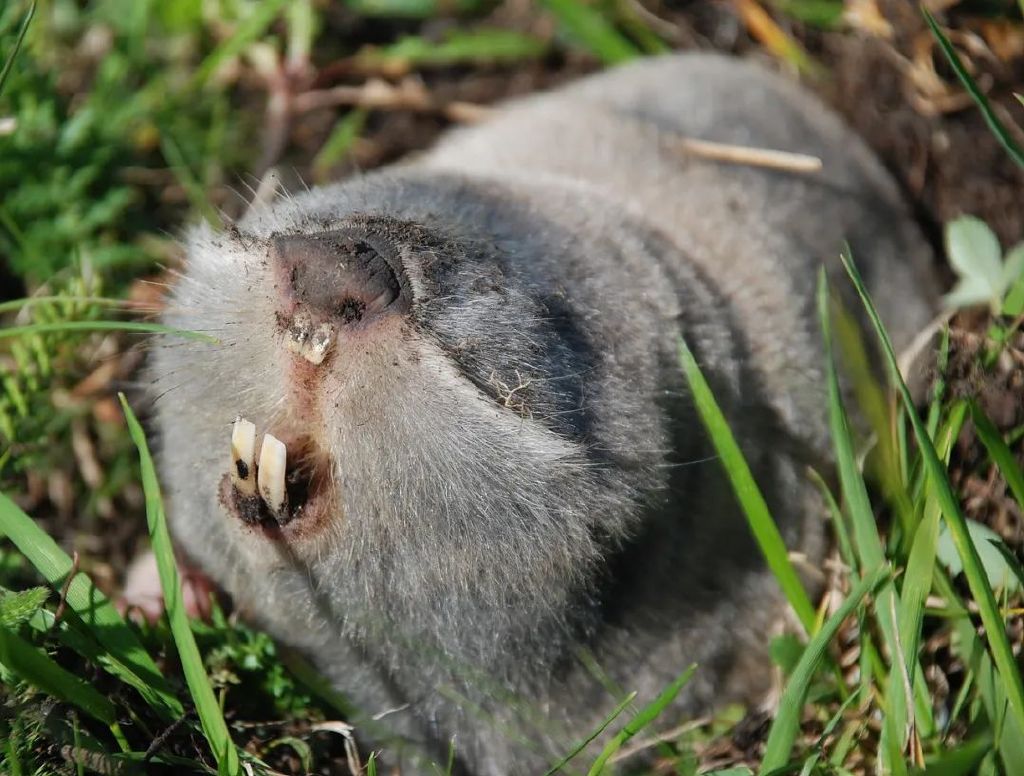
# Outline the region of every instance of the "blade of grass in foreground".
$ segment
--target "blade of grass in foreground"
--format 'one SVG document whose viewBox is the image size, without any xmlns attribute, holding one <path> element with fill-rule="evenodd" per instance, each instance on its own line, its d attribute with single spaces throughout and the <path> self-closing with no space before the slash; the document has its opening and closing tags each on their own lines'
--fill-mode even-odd
<svg viewBox="0 0 1024 776">
<path fill-rule="evenodd" d="M 6 313 L 44 304 L 85 304 L 109 307 L 123 307 L 131 309 L 134 305 L 129 300 L 95 296 L 49 295 L 45 296 L 34 296 L 15 299 L 0 303 L 0 313 Z"/>
<path fill-rule="evenodd" d="M 982 642 L 973 619 L 942 568 L 937 568 L 934 575 L 936 593 L 945 600 L 950 614 L 954 637 L 951 641 L 952 652 L 969 667 L 969 673 L 974 675 L 975 697 L 980 696 L 987 722 L 987 729 L 997 731 L 996 744 L 1004 766 L 1003 773 L 1010 774 L 1024 773 L 1024 732 L 1017 725 L 1015 720 L 1002 718 L 1007 707 L 1005 686 L 1000 682 L 989 653 Z M 955 712 L 950 718 L 958 718 Z"/>
<path fill-rule="evenodd" d="M 832 349 L 832 337 L 826 273 L 823 266 L 818 277 L 817 303 L 825 353 L 826 378 L 828 391 L 828 416 L 843 497 L 847 505 L 853 526 L 855 544 L 864 572 L 871 572 L 886 565 L 885 557 L 865 483 L 858 468 L 848 420 L 843 402 Z M 902 751 L 909 733 L 909 714 L 910 700 L 904 692 L 905 663 L 898 658 L 904 653 L 898 647 L 896 615 L 898 600 L 893 580 L 888 580 L 879 591 L 875 612 L 889 655 L 894 656 L 887 696 L 885 726 L 897 749 Z M 888 747 L 880 747 L 880 755 L 890 771 L 904 772 L 900 755 L 890 758 Z"/>
<path fill-rule="evenodd" d="M 1018 726 L 1024 730 L 1024 686 L 1006 632 L 1005 625 L 976 548 L 970 536 L 964 516 L 931 440 L 916 410 L 909 390 L 899 371 L 895 354 L 892 344 L 848 250 L 844 250 L 841 255 L 842 262 L 863 303 L 879 339 L 895 385 L 900 393 L 915 435 L 926 470 L 931 491 L 940 504 L 954 544 L 961 559 L 969 588 L 978 606 L 992 658 L 1004 686 L 1012 714 Z"/>
<path fill-rule="evenodd" d="M 978 773 L 977 767 L 982 759 L 992 748 L 992 742 L 989 736 L 983 735 L 955 748 L 943 751 L 926 759 L 926 767 L 921 771 L 915 771 L 914 776 L 963 776 Z"/>
<path fill-rule="evenodd" d="M 700 417 L 719 456 L 757 542 L 784 594 L 808 634 L 814 633 L 816 618 L 815 610 L 788 556 L 788 551 L 743 455 L 711 390 L 687 344 L 681 337 L 678 344 L 680 361 Z"/>
<path fill-rule="evenodd" d="M 619 63 L 635 57 L 640 53 L 630 40 L 624 37 L 597 7 L 582 3 L 577 0 L 542 0 L 541 5 L 549 10 L 573 39 L 608 65 Z"/>
<path fill-rule="evenodd" d="M 2 94 L 4 86 L 13 66 L 15 60 L 24 42 L 25 37 L 35 13 L 37 3 L 33 0 L 28 9 L 23 20 L 13 47 L 6 59 L 2 71 L 0 71 L 0 94 Z"/>
<path fill-rule="evenodd" d="M 142 428 L 130 407 L 123 393 L 119 397 L 127 422 L 131 438 L 138 448 L 152 549 L 156 559 L 170 627 L 181 661 L 183 672 L 198 713 L 203 731 L 217 760 L 219 772 L 235 776 L 239 771 L 239 758 L 207 675 L 186 615 L 177 570 L 163 508 L 162 497 L 154 466 Z"/>
<path fill-rule="evenodd" d="M 625 709 L 633 702 L 637 693 L 634 691 L 626 696 L 606 718 L 585 738 L 581 741 L 565 756 L 553 766 L 545 772 L 544 776 L 551 776 L 559 771 L 565 766 L 606 730 L 609 725 L 622 714 Z"/>
<path fill-rule="evenodd" d="M 974 423 L 977 434 L 1008 485 L 1019 505 L 1024 509 L 1024 473 L 1017 464 L 1012 452 L 993 423 L 988 419 L 978 405 L 973 402 L 970 407 L 971 418 Z"/>
<path fill-rule="evenodd" d="M 696 664 L 692 664 L 677 678 L 660 693 L 657 698 L 638 712 L 603 749 L 592 765 L 587 776 L 599 776 L 610 759 L 627 741 L 654 721 L 657 717 L 675 698 L 692 677 L 696 669 Z"/>
<path fill-rule="evenodd" d="M 238 23 L 233 34 L 218 45 L 216 49 L 207 56 L 195 72 L 192 81 L 195 86 L 203 86 L 223 63 L 229 59 L 242 53 L 247 46 L 262 35 L 275 20 L 282 10 L 288 4 L 288 0 L 263 0 L 250 7 L 245 18 Z"/>
<path fill-rule="evenodd" d="M 926 599 L 931 590 L 938 545 L 940 509 L 935 497 L 927 497 L 925 501 L 924 514 L 915 533 L 902 582 L 902 598 L 898 620 L 905 658 L 910 666 L 917 653 Z M 939 430 L 936 439 L 940 447 L 939 452 L 942 460 L 947 462 L 953 445 L 959 434 L 966 416 L 967 406 L 965 402 L 956 402 L 950 410 L 946 421 Z"/>
<path fill-rule="evenodd" d="M 921 10 L 939 45 L 955 73 L 978 107 L 990 129 L 1016 164 L 1024 168 L 1024 150 L 1013 139 L 1007 129 L 996 115 L 989 102 L 967 70 L 948 38 L 944 35 L 934 17 L 922 3 Z"/>
<path fill-rule="evenodd" d="M 778 713 L 770 729 L 759 774 L 763 775 L 786 765 L 799 732 L 804 703 L 810 684 L 826 654 L 827 648 L 845 619 L 850 616 L 868 593 L 889 577 L 889 567 L 880 567 L 873 570 L 857 582 L 839 608 L 829 617 L 807 645 L 788 682 L 780 700 Z"/>
<path fill-rule="evenodd" d="M 63 322 L 31 324 L 23 326 L 0 328 L 0 339 L 54 332 L 79 331 L 124 331 L 171 334 L 212 343 L 218 342 L 214 337 L 198 332 L 173 328 L 161 324 L 129 321 L 61 321 Z"/>
<path fill-rule="evenodd" d="M 112 703 L 85 681 L 64 669 L 45 653 L 6 628 L 0 625 L 0 663 L 25 681 L 49 695 L 75 706 L 94 718 L 108 725 L 120 743 L 124 740 L 118 729 L 115 709 Z"/>
<path fill-rule="evenodd" d="M 95 641 L 100 645 L 95 657 L 106 669 L 137 689 L 144 699 L 168 722 L 183 716 L 183 707 L 171 691 L 156 665 L 130 627 L 126 624 L 112 604 L 96 587 L 86 574 L 77 573 L 66 587 L 64 598 L 70 611 L 65 617 L 65 624 L 74 628 L 77 636 Z M 5 495 L 0 492 L 0 535 L 6 535 L 44 578 L 53 590 L 60 592 L 73 568 L 73 561 L 36 523 Z"/>
</svg>

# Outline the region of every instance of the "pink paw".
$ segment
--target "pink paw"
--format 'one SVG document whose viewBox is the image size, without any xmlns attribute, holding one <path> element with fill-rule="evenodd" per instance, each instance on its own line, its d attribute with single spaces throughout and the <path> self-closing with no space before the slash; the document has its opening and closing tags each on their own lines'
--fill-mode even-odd
<svg viewBox="0 0 1024 776">
<path fill-rule="evenodd" d="M 136 557 L 129 566 L 120 598 L 115 603 L 121 614 L 135 619 L 142 618 L 151 623 L 157 622 L 164 612 L 165 606 L 155 556 L 151 550 Z M 211 597 L 215 592 L 215 586 L 205 575 L 179 561 L 177 565 L 182 588 L 185 611 L 191 617 L 209 621 L 212 612 Z"/>
</svg>

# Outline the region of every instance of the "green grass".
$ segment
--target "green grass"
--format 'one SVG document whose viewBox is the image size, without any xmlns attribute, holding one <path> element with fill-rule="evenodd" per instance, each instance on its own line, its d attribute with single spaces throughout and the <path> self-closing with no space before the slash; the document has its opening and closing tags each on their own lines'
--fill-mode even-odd
<svg viewBox="0 0 1024 776">
<path fill-rule="evenodd" d="M 281 652 L 268 637 L 216 610 L 210 624 L 186 619 L 147 441 L 127 401 L 115 420 L 98 410 L 114 388 L 81 398 L 76 389 L 107 360 L 130 352 L 142 334 L 164 330 L 143 307 L 125 302 L 135 279 L 175 260 L 171 232 L 191 217 L 217 222 L 238 179 L 261 154 L 266 62 L 345 62 L 357 71 L 432 74 L 461 70 L 536 66 L 568 56 L 610 65 L 666 46 L 627 2 L 544 0 L 535 9 L 543 24 L 498 28 L 481 0 L 352 0 L 346 21 L 381 37 L 372 44 L 333 36 L 321 4 L 267 0 L 169 3 L 53 0 L 38 4 L 10 2 L 0 7 L 0 119 L 16 118 L 13 131 L 0 137 L 0 256 L 23 288 L 0 300 L 0 583 L 0 772 L 145 772 L 155 763 L 177 772 L 314 771 L 338 760 L 344 746 L 313 728 L 346 717 L 348 705 L 299 659 Z M 717 770 L 718 776 L 760 773 L 844 774 L 877 768 L 893 774 L 1024 774 L 1024 688 L 1005 623 L 1019 614 L 1021 593 L 992 587 L 992 579 L 1024 579 L 1019 557 L 968 521 L 948 473 L 962 429 L 971 428 L 980 442 L 979 471 L 995 466 L 1017 506 L 1024 506 L 1021 430 L 1000 431 L 971 399 L 947 394 L 940 382 L 922 419 L 893 367 L 893 354 L 849 256 L 845 263 L 887 360 L 892 391 L 870 383 L 865 354 L 822 278 L 818 296 L 837 489 L 829 490 L 832 471 L 812 472 L 836 538 L 836 570 L 826 603 L 809 598 L 730 428 L 684 341 L 679 363 L 755 538 L 802 628 L 777 639 L 771 649 L 782 684 L 779 706 L 752 763 Z M 111 516 L 144 525 L 158 558 L 169 616 L 154 625 L 126 621 L 100 589 L 103 557 L 79 539 L 111 532 Z M 638 698 L 624 687 L 618 708 L 548 770 L 553 773 L 642 773 L 614 762 L 627 745 L 657 733 L 666 707 L 702 667 L 696 665 L 654 698 Z M 680 774 L 708 773 L 704 753 L 735 735 L 745 711 L 733 708 L 656 744 L 659 759 Z M 373 109 L 344 109 L 303 154 L 316 180 L 329 179 L 381 121 Z M 931 16 L 941 49 L 1013 159 L 1022 153 Z M 835 28 L 842 3 L 831 0 L 780 0 L 764 4 L 806 25 Z M 990 367 L 1016 325 L 1021 283 L 1010 289 L 982 369 Z M 84 434 L 93 441 L 102 474 L 98 482 L 83 478 L 73 442 Z M 37 494 L 62 484 L 71 491 L 75 524 Z M 928 671 L 958 665 L 949 700 L 940 704 Z M 866 417 L 876 434 L 870 451 L 855 434 L 853 416 Z M 928 644 L 939 640 L 950 653 L 944 666 Z M 850 375 L 836 371 L 832 340 L 848 366 Z M 377 755 L 364 753 L 366 773 L 377 773 Z M 32 519 L 18 503 L 42 504 Z"/>
<path fill-rule="evenodd" d="M 173 550 L 164 512 L 163 501 L 154 464 L 149 451 L 145 433 L 123 394 L 119 394 L 120 403 L 124 410 L 130 434 L 139 451 L 149 533 L 158 568 L 170 630 L 181 661 L 187 686 L 198 715 L 205 738 L 216 759 L 219 773 L 234 776 L 239 772 L 239 754 L 229 734 L 223 715 L 211 686 L 185 612 L 182 591 Z"/>
</svg>

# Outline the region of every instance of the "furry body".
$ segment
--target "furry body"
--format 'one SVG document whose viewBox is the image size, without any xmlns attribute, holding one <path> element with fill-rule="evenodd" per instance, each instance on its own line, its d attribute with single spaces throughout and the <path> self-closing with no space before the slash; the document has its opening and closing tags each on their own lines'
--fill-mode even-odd
<svg viewBox="0 0 1024 776">
<path fill-rule="evenodd" d="M 648 700 L 693 661 L 701 666 L 675 709 L 687 714 L 727 697 L 751 697 L 767 686 L 766 643 L 784 610 L 686 395 L 675 348 L 683 334 L 713 385 L 787 540 L 813 556 L 820 551 L 820 508 L 803 470 L 829 459 L 821 349 L 812 291 L 822 261 L 834 269 L 840 245 L 848 240 L 896 342 L 906 342 L 928 319 L 935 290 L 927 273 L 929 251 L 879 162 L 824 107 L 778 76 L 720 56 L 693 54 L 647 60 L 511 105 L 480 126 L 451 133 L 437 148 L 414 162 L 306 193 L 254 213 L 227 234 L 198 230 L 189 240 L 189 263 L 165 322 L 217 336 L 219 345 L 169 341 L 154 354 L 163 472 L 172 527 L 184 550 L 232 595 L 246 614 L 312 659 L 365 716 L 392 712 L 362 729 L 379 742 L 413 774 L 444 760 L 452 735 L 461 769 L 479 775 L 542 772 L 616 705 L 612 685 Z M 285 297 L 275 239 L 348 230 L 400 262 L 407 309 L 342 323 L 328 360 L 315 367 L 286 350 L 279 321 Z M 303 436 L 318 450 L 330 481 L 329 509 L 293 520 L 272 536 L 230 515 L 222 494 L 230 424 L 239 413 L 263 427 Z M 804 175 L 689 158 L 670 143 L 679 136 L 818 155 L 824 171 Z"/>
</svg>

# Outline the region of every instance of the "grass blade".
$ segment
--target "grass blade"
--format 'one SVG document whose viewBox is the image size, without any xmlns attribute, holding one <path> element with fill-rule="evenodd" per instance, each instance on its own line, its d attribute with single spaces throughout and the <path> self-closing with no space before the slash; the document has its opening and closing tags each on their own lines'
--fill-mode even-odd
<svg viewBox="0 0 1024 776">
<path fill-rule="evenodd" d="M 193 76 L 193 83 L 197 86 L 203 86 L 223 62 L 242 53 L 245 48 L 265 32 L 288 3 L 288 0 L 262 0 L 238 26 L 234 33 L 206 57 Z"/>
<path fill-rule="evenodd" d="M 52 323 L 39 323 L 0 329 L 0 339 L 28 336 L 45 333 L 76 331 L 125 331 L 170 334 L 215 344 L 219 341 L 212 336 L 198 332 L 173 328 L 161 324 L 129 321 L 64 321 Z"/>
<path fill-rule="evenodd" d="M 656 699 L 639 711 L 605 747 L 596 759 L 588 772 L 588 776 L 599 776 L 610 759 L 627 741 L 654 721 L 657 717 L 675 698 L 692 677 L 696 669 L 696 664 L 692 664 L 659 694 Z"/>
<path fill-rule="evenodd" d="M 1018 727 L 1024 730 L 1024 686 L 1007 636 L 1004 622 L 977 551 L 971 539 L 964 516 L 931 440 L 916 410 L 909 390 L 900 374 L 892 344 L 848 251 L 842 252 L 842 262 L 864 304 L 883 349 L 886 360 L 896 386 L 901 396 L 921 453 L 931 489 L 943 512 L 954 543 L 963 563 L 964 571 L 971 593 L 977 603 L 994 663 L 1004 685 L 1012 714 Z"/>
<path fill-rule="evenodd" d="M 908 660 L 915 655 L 919 641 L 925 601 L 931 588 L 938 543 L 941 510 L 933 499 L 929 499 L 926 505 L 925 514 L 915 534 L 907 564 L 902 587 L 902 595 L 898 615 L 899 632 L 902 636 L 904 660 Z"/>
<path fill-rule="evenodd" d="M 116 712 L 112 703 L 85 681 L 64 669 L 44 652 L 38 649 L 12 631 L 0 625 L 0 663 L 27 682 L 45 693 L 77 707 L 94 718 L 112 727 L 116 727 Z"/>
<path fill-rule="evenodd" d="M 977 404 L 972 402 L 970 408 L 970 414 L 979 438 L 1002 475 L 1019 505 L 1024 507 L 1024 473 L 1017 464 L 1013 453 L 1002 437 L 998 430 L 987 417 Z"/>
<path fill-rule="evenodd" d="M 394 43 L 384 47 L 370 46 L 356 55 L 355 59 L 359 66 L 388 71 L 400 71 L 413 68 L 450 66 L 478 63 L 513 63 L 542 56 L 547 48 L 546 42 L 532 35 L 495 27 L 453 32 L 440 41 L 421 36 L 404 36 Z"/>
<path fill-rule="evenodd" d="M 944 35 L 934 17 L 923 4 L 921 10 L 931 30 L 950 65 L 969 94 L 977 105 L 990 129 L 1017 165 L 1024 167 L 1024 151 L 1014 140 L 1005 126 L 995 113 L 986 97 L 969 73 L 948 38 Z"/>
<path fill-rule="evenodd" d="M 844 620 L 853 613 L 864 597 L 889 577 L 888 566 L 876 569 L 860 579 L 840 606 L 825 622 L 822 627 L 809 642 L 792 674 L 780 700 L 778 713 L 770 729 L 759 774 L 763 775 L 786 765 L 799 732 L 804 703 L 810 684 L 821 662 L 825 658 L 828 645 L 835 636 Z"/>
<path fill-rule="evenodd" d="M 187 685 L 193 698 L 203 731 L 217 760 L 220 772 L 235 775 L 240 771 L 238 753 L 230 735 L 207 675 L 185 612 L 181 588 L 163 508 L 162 497 L 155 469 L 142 428 L 122 392 L 119 396 L 132 440 L 138 448 L 152 549 L 156 558 L 167 614 L 175 644 L 178 650 Z"/>
<path fill-rule="evenodd" d="M 784 594 L 808 634 L 813 633 L 816 621 L 815 610 L 791 562 L 784 542 L 739 447 L 717 402 L 693 355 L 681 337 L 678 344 L 680 360 L 698 412 L 720 459 L 757 542 Z"/>
<path fill-rule="evenodd" d="M 542 0 L 541 4 L 553 14 L 570 37 L 607 64 L 616 64 L 637 57 L 640 52 L 629 40 L 619 33 L 613 25 L 599 10 L 576 0 Z"/>
<path fill-rule="evenodd" d="M 162 135 L 161 152 L 168 165 L 185 193 L 193 209 L 203 217 L 207 223 L 216 229 L 223 228 L 224 224 L 222 218 L 207 196 L 203 185 L 193 171 L 180 147 L 169 134 Z"/>
<path fill-rule="evenodd" d="M 921 634 L 926 599 L 933 586 L 933 578 L 937 552 L 941 512 L 934 498 L 928 497 L 925 501 L 924 516 L 916 528 L 902 581 L 900 595 L 895 598 L 897 631 L 902 648 L 903 665 L 908 673 L 907 682 L 918 687 L 923 679 L 923 673 L 917 657 Z M 951 410 L 947 420 L 939 434 L 943 460 L 947 460 L 962 427 L 966 414 L 966 403 L 957 403 Z M 934 726 L 928 692 L 918 693 L 918 715 L 929 714 L 920 726 L 931 733 Z M 890 688 L 898 677 L 894 671 L 890 681 Z"/>
<path fill-rule="evenodd" d="M 5 84 L 13 67 L 13 65 L 24 42 L 28 30 L 36 10 L 36 0 L 32 1 L 23 20 L 13 47 L 6 59 L 3 68 L 0 72 L 0 94 L 2 94 Z"/>
<path fill-rule="evenodd" d="M 67 586 L 64 597 L 68 607 L 64 621 L 75 633 L 79 640 L 96 641 L 100 646 L 95 657 L 106 669 L 137 689 L 146 701 L 168 722 L 178 718 L 184 713 L 182 705 L 174 696 L 153 660 L 111 603 L 94 585 L 87 575 L 78 572 Z M 73 562 L 44 531 L 7 496 L 0 494 L 0 535 L 6 535 L 45 579 L 53 590 L 60 592 L 68 575 L 73 570 Z"/>
<path fill-rule="evenodd" d="M 348 112 L 337 121 L 328 138 L 314 158 L 312 164 L 315 179 L 319 181 L 327 180 L 331 168 L 347 156 L 363 131 L 369 112 L 364 108 L 356 108 Z"/>
<path fill-rule="evenodd" d="M 559 771 L 580 753 L 593 741 L 602 734 L 613 721 L 618 718 L 627 707 L 633 702 L 637 693 L 634 691 L 626 696 L 606 718 L 585 738 L 581 741 L 565 756 L 545 772 L 544 776 L 551 776 Z"/>
<path fill-rule="evenodd" d="M 947 605 L 953 613 L 953 638 L 951 642 L 955 654 L 971 670 L 987 721 L 987 728 L 995 731 L 1006 707 L 1005 690 L 999 681 L 990 656 L 977 633 L 976 626 L 945 573 L 940 569 L 935 572 L 935 585 L 937 593 L 947 601 Z M 1024 731 L 1017 727 L 1014 719 L 1004 719 L 995 743 L 1006 774 L 1024 773 Z M 970 703 L 965 696 L 964 703 Z"/>
<path fill-rule="evenodd" d="M 846 524 L 845 518 L 828 485 L 817 471 L 812 468 L 809 472 L 812 479 L 817 486 L 824 500 L 836 534 L 841 558 L 846 565 L 855 572 L 859 572 L 859 564 Z"/>
<path fill-rule="evenodd" d="M 0 303 L 0 313 L 5 313 L 43 304 L 85 304 L 109 307 L 119 307 L 130 308 L 134 305 L 130 300 L 105 297 L 79 296 L 66 295 L 51 295 L 47 296 L 36 296 L 20 298 Z"/>
<path fill-rule="evenodd" d="M 967 742 L 954 749 L 945 752 L 926 761 L 926 767 L 920 772 L 915 771 L 915 776 L 965 776 L 976 773 L 976 769 L 981 760 L 992 748 L 992 742 L 986 735 Z"/>
</svg>

